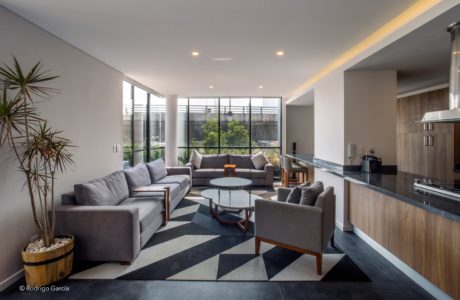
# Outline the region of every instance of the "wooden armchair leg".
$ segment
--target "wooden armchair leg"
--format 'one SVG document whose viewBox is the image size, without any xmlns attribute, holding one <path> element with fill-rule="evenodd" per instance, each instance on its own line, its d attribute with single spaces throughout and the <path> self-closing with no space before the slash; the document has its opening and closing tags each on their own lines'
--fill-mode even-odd
<svg viewBox="0 0 460 300">
<path fill-rule="evenodd" d="M 260 248 L 261 242 L 259 238 L 257 237 L 255 237 L 255 255 L 257 255 L 257 257 L 260 253 Z"/>
<path fill-rule="evenodd" d="M 323 254 L 320 253 L 316 254 L 317 271 L 317 274 L 320 275 L 322 274 L 322 255 Z"/>
</svg>

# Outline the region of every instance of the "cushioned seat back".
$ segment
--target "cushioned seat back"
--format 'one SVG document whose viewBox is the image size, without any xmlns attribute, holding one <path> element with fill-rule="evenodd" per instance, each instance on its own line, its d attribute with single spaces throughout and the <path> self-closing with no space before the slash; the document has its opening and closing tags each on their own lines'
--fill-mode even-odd
<svg viewBox="0 0 460 300">
<path fill-rule="evenodd" d="M 150 175 L 151 180 L 152 184 L 162 179 L 167 176 L 167 170 L 164 162 L 162 158 L 160 158 L 146 164 L 147 167 Z"/>
<path fill-rule="evenodd" d="M 254 163 L 252 162 L 251 157 L 250 155 L 229 155 L 229 163 L 231 164 L 235 164 L 237 168 L 246 169 L 255 169 Z"/>
<path fill-rule="evenodd" d="M 129 197 L 129 192 L 127 182 L 123 171 L 117 171 L 103 178 L 97 179 L 84 183 L 74 185 L 76 201 L 77 205 L 109 205 L 113 206 L 117 205 Z"/>
<path fill-rule="evenodd" d="M 129 190 L 129 196 L 133 196 L 133 190 L 137 187 L 144 186 L 148 186 L 152 184 L 151 178 L 149 172 L 145 163 L 140 163 L 134 167 L 124 170 L 125 175 Z"/>
<path fill-rule="evenodd" d="M 316 207 L 320 207 L 323 211 L 323 248 L 324 250 L 328 243 L 332 236 L 335 226 L 335 196 L 334 192 L 333 187 L 327 187 L 317 198 L 315 205 Z"/>
<path fill-rule="evenodd" d="M 225 164 L 229 163 L 227 154 L 222 154 L 218 155 L 211 155 L 203 156 L 201 162 L 200 169 L 215 168 L 223 168 Z"/>
</svg>

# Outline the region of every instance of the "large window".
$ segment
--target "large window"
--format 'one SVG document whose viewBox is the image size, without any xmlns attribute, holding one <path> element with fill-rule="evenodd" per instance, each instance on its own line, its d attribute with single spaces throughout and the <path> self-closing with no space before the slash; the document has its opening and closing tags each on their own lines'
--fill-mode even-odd
<svg viewBox="0 0 460 300">
<path fill-rule="evenodd" d="M 249 154 L 261 151 L 265 153 L 270 161 L 277 167 L 279 166 L 279 155 L 281 151 L 281 98 L 231 97 L 218 97 L 216 98 L 180 98 L 178 104 L 178 148 L 179 164 L 185 164 L 188 160 L 191 150 L 195 149 L 204 154 L 216 154 L 220 153 L 239 154 Z"/>
<path fill-rule="evenodd" d="M 124 165 L 134 165 L 140 162 L 150 161 L 160 157 L 164 158 L 165 134 L 165 111 L 166 103 L 164 97 L 145 90 L 125 81 L 123 83 L 123 128 L 124 136 L 123 155 Z"/>
</svg>

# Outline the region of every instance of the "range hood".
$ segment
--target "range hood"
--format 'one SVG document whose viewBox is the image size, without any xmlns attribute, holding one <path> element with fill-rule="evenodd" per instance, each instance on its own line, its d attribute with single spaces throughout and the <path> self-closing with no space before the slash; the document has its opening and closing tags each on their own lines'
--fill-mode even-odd
<svg viewBox="0 0 460 300">
<path fill-rule="evenodd" d="M 449 110 L 429 112 L 425 113 L 421 121 L 423 123 L 447 123 L 460 122 L 460 94 L 459 96 L 460 88 L 460 21 L 450 25 L 447 30 L 447 31 L 451 33 L 451 41 L 452 45 L 451 56 L 450 77 L 449 92 Z"/>
</svg>

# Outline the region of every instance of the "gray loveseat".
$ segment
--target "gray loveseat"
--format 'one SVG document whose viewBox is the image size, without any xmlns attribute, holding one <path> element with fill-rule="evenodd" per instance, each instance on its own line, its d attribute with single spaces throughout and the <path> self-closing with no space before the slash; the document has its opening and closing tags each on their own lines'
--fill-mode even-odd
<svg viewBox="0 0 460 300">
<path fill-rule="evenodd" d="M 132 262 L 137 256 L 140 250 L 158 229 L 161 225 L 166 223 L 168 215 L 179 203 L 191 188 L 191 172 L 189 167 L 180 167 L 166 168 L 163 161 L 160 159 L 147 164 L 142 163 L 132 168 L 115 172 L 107 176 L 74 186 L 74 191 L 62 195 L 62 206 L 56 208 L 56 232 L 76 235 L 76 241 L 75 258 L 83 260 Z M 159 191 L 153 192 L 136 192 L 136 189 L 147 186 Z M 165 199 L 164 188 L 169 188 L 169 199 Z M 165 207 L 170 207 L 166 212 Z"/>
<path fill-rule="evenodd" d="M 224 164 L 236 164 L 236 176 L 238 177 L 251 179 L 254 186 L 273 186 L 274 170 L 274 166 L 270 163 L 265 164 L 262 169 L 256 169 L 251 159 L 251 155 L 242 155 L 220 154 L 218 155 L 203 155 L 202 158 L 200 168 L 195 168 L 191 162 L 186 163 L 186 167 L 192 168 L 192 180 L 194 186 L 198 186 L 209 185 L 209 181 L 215 178 L 224 177 Z"/>
</svg>

